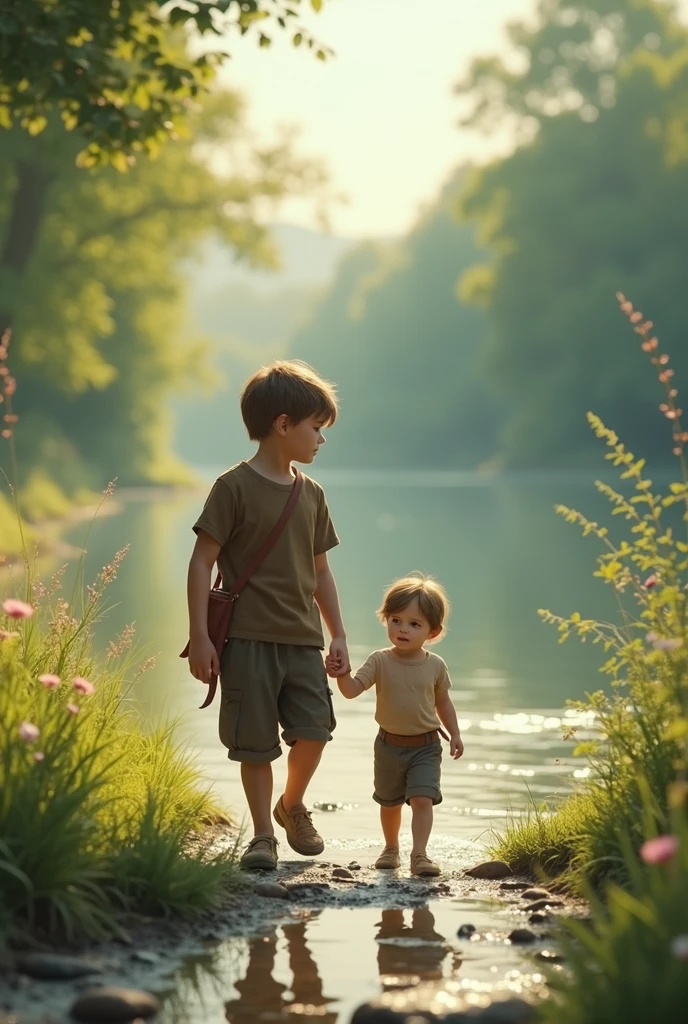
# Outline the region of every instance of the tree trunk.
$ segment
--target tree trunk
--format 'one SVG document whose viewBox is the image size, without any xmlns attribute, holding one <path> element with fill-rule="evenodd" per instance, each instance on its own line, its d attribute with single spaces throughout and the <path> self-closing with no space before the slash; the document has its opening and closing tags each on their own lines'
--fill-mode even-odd
<svg viewBox="0 0 688 1024">
<path fill-rule="evenodd" d="M 40 226 L 44 215 L 46 198 L 54 174 L 24 160 L 17 160 L 15 164 L 17 182 L 4 241 L 0 253 L 0 273 L 7 270 L 12 278 L 21 279 L 26 271 L 37 242 Z M 11 309 L 0 307 L 0 336 L 13 325 L 13 313 Z"/>
</svg>

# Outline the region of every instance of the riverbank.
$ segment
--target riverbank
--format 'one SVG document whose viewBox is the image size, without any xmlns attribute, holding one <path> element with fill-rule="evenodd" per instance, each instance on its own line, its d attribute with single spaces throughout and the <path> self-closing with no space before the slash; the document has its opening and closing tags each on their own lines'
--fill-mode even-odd
<svg viewBox="0 0 688 1024">
<path fill-rule="evenodd" d="M 334 845 L 321 860 L 305 860 L 287 852 L 275 876 L 243 876 L 239 887 L 223 891 L 219 905 L 186 922 L 176 917 L 163 921 L 129 917 L 125 936 L 115 942 L 74 945 L 72 969 L 94 973 L 56 982 L 31 976 L 59 966 L 59 961 L 12 957 L 0 979 L 0 1005 L 21 1023 L 49 1018 L 55 1024 L 67 1024 L 71 1007 L 88 991 L 110 986 L 141 989 L 160 999 L 160 1021 L 168 1024 L 182 1019 L 193 1024 L 216 1024 L 226 1019 L 253 1021 L 269 1014 L 271 1020 L 296 1021 L 318 1016 L 345 1024 L 355 1006 L 367 1001 L 406 1012 L 453 1012 L 483 1009 L 485 1021 L 497 1019 L 485 1012 L 494 1001 L 513 1000 L 514 1017 L 500 1016 L 504 1024 L 526 1020 L 527 1005 L 546 996 L 544 969 L 558 957 L 550 932 L 559 915 L 586 916 L 585 905 L 551 898 L 549 908 L 527 909 L 542 900 L 529 897 L 530 881 L 524 878 L 476 879 L 465 874 L 470 864 L 453 862 L 439 879 L 416 879 L 399 872 L 378 872 L 363 858 L 353 860 Z M 294 973 L 292 1000 L 283 987 L 278 999 L 274 985 L 284 980 L 284 967 L 274 960 L 280 944 L 284 945 Z M 216 829 L 215 851 L 233 848 L 238 839 L 235 828 Z M 333 992 L 330 979 L 344 964 L 347 984 Z M 322 945 L 310 933 L 328 921 L 330 939 Z M 373 959 L 359 954 L 372 943 Z M 231 1002 L 233 990 L 240 994 L 241 1005 Z M 225 1016 L 230 1002 L 238 1016 Z"/>
</svg>

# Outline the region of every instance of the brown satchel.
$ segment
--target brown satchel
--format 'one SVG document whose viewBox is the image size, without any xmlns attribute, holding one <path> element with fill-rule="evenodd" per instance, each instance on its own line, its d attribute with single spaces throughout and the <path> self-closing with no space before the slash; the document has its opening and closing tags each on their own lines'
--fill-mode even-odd
<svg viewBox="0 0 688 1024">
<path fill-rule="evenodd" d="M 281 535 L 296 505 L 303 483 L 303 477 L 298 468 L 294 467 L 295 479 L 289 498 L 279 518 L 266 539 L 237 580 L 230 591 L 221 590 L 222 577 L 219 571 L 209 595 L 208 606 L 208 634 L 221 660 L 228 634 L 235 603 L 245 585 L 258 569 Z M 200 709 L 208 707 L 212 702 L 216 693 L 218 677 L 214 673 L 210 680 L 208 693 Z M 188 657 L 190 642 L 180 654 L 181 659 Z"/>
</svg>

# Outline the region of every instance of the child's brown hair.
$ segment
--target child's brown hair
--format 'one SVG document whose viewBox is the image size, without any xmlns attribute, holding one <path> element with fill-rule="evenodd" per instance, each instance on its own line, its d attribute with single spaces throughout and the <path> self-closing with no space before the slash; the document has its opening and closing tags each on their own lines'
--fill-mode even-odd
<svg viewBox="0 0 688 1024">
<path fill-rule="evenodd" d="M 382 605 L 378 612 L 380 618 L 384 623 L 393 614 L 406 608 L 413 600 L 417 598 L 420 611 L 427 620 L 432 631 L 441 631 L 450 610 L 450 603 L 444 588 L 431 577 L 420 574 L 413 574 L 397 580 L 385 592 Z"/>
<path fill-rule="evenodd" d="M 334 385 L 322 379 L 310 366 L 299 360 L 285 360 L 275 362 L 253 374 L 245 384 L 241 394 L 240 405 L 243 420 L 251 440 L 260 441 L 268 436 L 277 417 L 285 413 L 293 424 L 297 424 L 310 417 L 322 416 L 327 425 L 332 425 L 337 417 L 338 409 Z"/>
</svg>

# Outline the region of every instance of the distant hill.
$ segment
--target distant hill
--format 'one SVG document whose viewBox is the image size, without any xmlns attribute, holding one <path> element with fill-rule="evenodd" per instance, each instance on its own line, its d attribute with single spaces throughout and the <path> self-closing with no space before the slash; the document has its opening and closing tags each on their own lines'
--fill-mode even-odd
<svg viewBox="0 0 688 1024">
<path fill-rule="evenodd" d="M 319 233 L 290 225 L 278 224 L 273 227 L 273 236 L 280 252 L 282 268 L 273 272 L 253 270 L 233 260 L 230 252 L 216 241 L 209 240 L 199 261 L 186 266 L 189 317 L 193 336 L 203 336 L 209 343 L 212 385 L 207 393 L 177 399 L 173 406 L 175 425 L 175 450 L 183 458 L 195 464 L 228 464 L 243 456 L 247 449 L 245 433 L 238 410 L 238 398 L 241 386 L 246 377 L 263 363 L 286 352 L 288 340 L 310 317 L 317 301 L 334 279 L 340 259 L 357 244 L 353 241 Z"/>
</svg>

